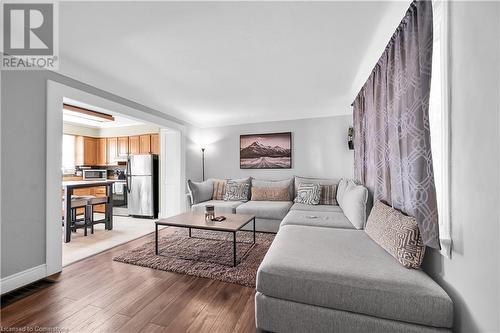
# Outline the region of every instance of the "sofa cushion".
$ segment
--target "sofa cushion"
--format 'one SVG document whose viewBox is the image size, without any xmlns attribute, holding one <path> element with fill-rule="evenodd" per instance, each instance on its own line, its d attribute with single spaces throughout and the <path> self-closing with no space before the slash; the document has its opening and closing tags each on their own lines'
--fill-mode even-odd
<svg viewBox="0 0 500 333">
<path fill-rule="evenodd" d="M 213 182 L 212 178 L 202 182 L 194 182 L 190 180 L 187 181 L 188 189 L 192 200 L 192 204 L 196 204 L 202 202 L 212 199 L 213 191 Z"/>
<path fill-rule="evenodd" d="M 205 213 L 205 205 L 214 205 L 215 209 L 216 216 L 231 213 L 236 213 L 236 207 L 242 204 L 242 201 L 233 201 L 213 200 L 207 201 L 192 205 L 191 209 L 193 213 L 198 213 L 202 214 Z"/>
<path fill-rule="evenodd" d="M 285 225 L 279 231 L 258 270 L 256 285 L 257 291 L 265 295 L 296 302 L 368 315 L 376 317 L 436 327 L 451 327 L 453 320 L 453 305 L 451 300 L 441 287 L 421 270 L 409 270 L 400 265 L 383 249 L 369 238 L 365 232 L 356 230 Z"/>
<path fill-rule="evenodd" d="M 259 188 L 288 188 L 289 192 L 289 201 L 293 200 L 294 196 L 293 185 L 293 178 L 289 178 L 291 179 L 279 180 L 263 180 L 253 179 L 251 180 L 252 186 L 252 192 L 254 188 L 254 187 Z"/>
<path fill-rule="evenodd" d="M 315 205 L 319 204 L 321 192 L 321 185 L 317 184 L 310 184 L 302 183 L 297 190 L 297 194 L 294 201 L 296 203 L 301 203 L 311 205 Z"/>
<path fill-rule="evenodd" d="M 419 268 L 423 260 L 425 252 L 425 248 L 418 226 L 414 217 L 407 216 L 380 201 L 376 201 L 368 219 L 365 231 L 372 239 L 400 262 L 404 267 L 411 268 Z"/>
<path fill-rule="evenodd" d="M 277 220 L 281 220 L 285 217 L 293 203 L 289 201 L 249 201 L 238 206 L 235 212 L 242 214 L 249 214 L 254 215 L 258 218 Z"/>
<path fill-rule="evenodd" d="M 294 203 L 290 210 L 314 211 L 321 212 L 341 212 L 342 214 L 342 210 L 339 206 L 333 205 L 310 205 L 299 203 Z"/>
<path fill-rule="evenodd" d="M 320 227 L 343 228 L 354 229 L 354 227 L 345 216 L 342 212 L 332 212 L 310 211 L 291 210 L 285 217 L 279 226 L 292 225 L 315 226 Z"/>
<path fill-rule="evenodd" d="M 367 188 L 362 185 L 358 185 L 353 181 L 348 181 L 347 185 L 342 196 L 341 202 L 339 204 L 343 211 L 346 216 L 354 226 L 358 229 L 363 229 L 366 221 L 367 208 L 368 192 Z"/>
</svg>

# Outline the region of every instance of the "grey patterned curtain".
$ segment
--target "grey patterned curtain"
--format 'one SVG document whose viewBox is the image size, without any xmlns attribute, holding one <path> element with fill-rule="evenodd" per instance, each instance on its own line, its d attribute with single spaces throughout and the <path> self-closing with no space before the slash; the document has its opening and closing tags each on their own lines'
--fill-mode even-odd
<svg viewBox="0 0 500 333">
<path fill-rule="evenodd" d="M 373 198 L 384 201 L 401 211 L 416 218 L 424 243 L 432 248 L 440 248 L 437 206 L 432 162 L 428 111 L 431 75 L 433 38 L 432 25 L 432 5 L 430 1 L 414 1 L 411 5 L 402 21 L 368 79 L 353 103 L 355 139 L 355 177 L 367 186 Z"/>
</svg>

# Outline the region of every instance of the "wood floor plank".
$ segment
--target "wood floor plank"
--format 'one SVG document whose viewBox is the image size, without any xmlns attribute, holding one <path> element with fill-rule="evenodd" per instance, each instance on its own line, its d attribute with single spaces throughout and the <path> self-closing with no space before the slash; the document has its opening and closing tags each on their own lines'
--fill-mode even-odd
<svg viewBox="0 0 500 333">
<path fill-rule="evenodd" d="M 123 326 L 119 328 L 119 332 L 140 332 L 144 326 L 145 326 L 160 312 L 184 293 L 192 283 L 198 279 L 190 276 L 182 276 L 170 286 L 170 287 L 157 297 L 151 303 L 146 306 L 135 315 Z"/>
<path fill-rule="evenodd" d="M 78 331 L 83 331 L 87 332 L 96 330 L 107 321 L 118 313 L 123 308 L 138 298 L 142 297 L 145 292 L 153 289 L 163 281 L 163 280 L 155 278 L 150 278 L 145 281 L 136 288 L 123 291 L 121 296 L 113 302 L 104 308 L 95 315 L 80 324 L 76 329 Z M 126 316 L 125 317 L 130 319 L 130 317 Z"/>
<path fill-rule="evenodd" d="M 214 280 L 204 279 L 198 279 L 183 293 L 182 297 L 177 298 L 173 303 L 163 309 L 156 317 L 151 320 L 152 323 L 169 328 L 172 332 L 181 332 L 186 330 L 190 325 L 192 321 L 205 305 L 208 302 L 214 297 L 216 290 L 210 287 L 214 284 Z"/>
<path fill-rule="evenodd" d="M 78 332 L 83 332 L 104 333 L 113 332 L 119 329 L 119 327 L 123 326 L 126 322 L 130 320 L 130 317 L 124 315 L 118 314 L 116 314 L 104 322 L 98 327 L 91 331 L 89 330 L 75 331 Z"/>
<path fill-rule="evenodd" d="M 50 277 L 55 281 L 53 285 L 0 309 L 1 323 L 2 328 L 29 326 L 33 328 L 37 326 L 45 327 L 64 326 L 70 332 L 224 332 L 234 331 L 249 332 L 255 330 L 254 317 L 254 289 L 233 284 L 121 263 L 111 260 L 117 255 L 154 240 L 154 235 L 148 235 L 65 267 L 62 272 Z M 174 231 L 174 227 L 161 230 L 162 236 Z"/>
</svg>

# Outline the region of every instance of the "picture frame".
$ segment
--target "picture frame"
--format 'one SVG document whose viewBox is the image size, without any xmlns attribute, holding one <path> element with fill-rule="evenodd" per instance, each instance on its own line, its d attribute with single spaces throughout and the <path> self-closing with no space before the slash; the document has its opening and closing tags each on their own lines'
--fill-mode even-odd
<svg viewBox="0 0 500 333">
<path fill-rule="evenodd" d="M 249 134 L 240 135 L 240 169 L 292 169 L 292 132 L 281 132 L 279 133 Z"/>
</svg>

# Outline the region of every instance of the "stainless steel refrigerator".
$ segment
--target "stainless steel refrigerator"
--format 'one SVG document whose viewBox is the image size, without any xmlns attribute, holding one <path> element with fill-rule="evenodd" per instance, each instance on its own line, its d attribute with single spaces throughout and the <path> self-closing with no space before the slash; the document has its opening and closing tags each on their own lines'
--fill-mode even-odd
<svg viewBox="0 0 500 333">
<path fill-rule="evenodd" d="M 129 215 L 139 217 L 157 218 L 158 214 L 158 189 L 159 185 L 158 172 L 158 155 L 129 155 L 127 162 L 127 198 Z"/>
</svg>

